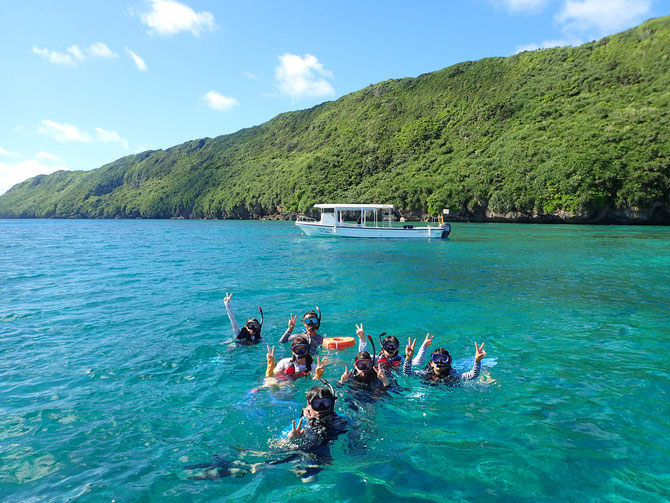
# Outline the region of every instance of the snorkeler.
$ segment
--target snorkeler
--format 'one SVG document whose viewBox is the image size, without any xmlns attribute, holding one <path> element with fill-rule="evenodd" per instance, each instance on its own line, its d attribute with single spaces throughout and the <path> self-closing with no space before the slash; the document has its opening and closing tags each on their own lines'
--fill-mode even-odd
<svg viewBox="0 0 670 503">
<path fill-rule="evenodd" d="M 469 380 L 476 379 L 479 375 L 481 367 L 481 361 L 487 353 L 483 350 L 484 342 L 480 346 L 475 342 L 476 349 L 474 363 L 472 370 L 465 373 L 460 373 L 451 367 L 452 358 L 448 351 L 443 348 L 439 348 L 432 352 L 430 363 L 423 369 L 413 371 L 411 358 L 414 352 L 414 347 L 417 340 L 412 341 L 410 337 L 406 350 L 406 357 L 403 369 L 404 375 L 418 375 L 431 382 L 436 382 L 457 383 L 463 380 Z"/>
<path fill-rule="evenodd" d="M 385 388 L 389 387 L 390 382 L 383 368 L 375 365 L 371 355 L 366 351 L 360 351 L 355 357 L 354 368 L 350 372 L 346 367 L 337 385 L 342 385 L 347 382 L 352 381 L 352 383 L 369 388 L 381 387 Z"/>
<path fill-rule="evenodd" d="M 323 336 L 317 333 L 317 331 L 320 327 L 321 319 L 321 312 L 318 306 L 316 306 L 316 311 L 309 311 L 303 315 L 303 324 L 305 328 L 302 333 L 292 335 L 292 331 L 294 330 L 297 318 L 297 315 L 291 314 L 288 323 L 288 328 L 279 340 L 279 343 L 284 343 L 292 341 L 299 336 L 308 336 L 310 341 L 310 349 L 312 353 L 316 353 L 323 342 Z"/>
<path fill-rule="evenodd" d="M 188 478 L 195 479 L 212 479 L 230 476 L 236 476 L 257 472 L 261 467 L 285 464 L 296 460 L 295 471 L 299 474 L 303 482 L 312 482 L 324 466 L 332 462 L 330 444 L 350 429 L 348 421 L 334 411 L 334 405 L 337 398 L 332 387 L 327 382 L 323 381 L 327 386 L 318 385 L 311 388 L 306 394 L 306 405 L 296 426 L 295 419 L 285 436 L 274 443 L 275 452 L 263 453 L 263 457 L 275 457 L 279 454 L 289 454 L 281 459 L 267 459 L 254 463 L 239 458 L 228 460 L 221 456 L 215 456 L 215 462 L 185 466 L 187 470 L 205 469 L 204 471 Z"/>
<path fill-rule="evenodd" d="M 309 340 L 306 336 L 299 335 L 292 340 L 291 347 L 292 356 L 281 360 L 275 364 L 274 346 L 268 346 L 266 377 L 276 377 L 279 379 L 292 379 L 305 376 L 313 375 L 315 380 L 320 379 L 323 374 L 325 365 L 329 362 L 324 358 L 323 362 L 318 356 L 316 366 L 310 353 L 310 347 Z"/>
<path fill-rule="evenodd" d="M 399 354 L 399 342 L 397 338 L 393 336 L 384 336 L 387 334 L 383 333 L 378 337 L 381 345 L 381 350 L 376 358 L 375 364 L 387 371 L 394 370 L 398 371 L 405 361 L 405 356 Z M 419 367 L 423 365 L 426 350 L 432 343 L 433 337 L 427 334 L 416 357 L 412 362 L 412 366 Z M 362 323 L 356 326 L 356 332 L 359 339 L 359 352 L 366 351 L 368 338 L 372 344 L 372 338 L 365 334 Z"/>
<path fill-rule="evenodd" d="M 226 293 L 224 300 L 224 304 L 226 308 L 227 314 L 230 321 L 234 336 L 237 342 L 241 344 L 255 344 L 261 341 L 261 331 L 264 317 L 261 307 L 258 308 L 261 316 L 260 322 L 255 318 L 250 318 L 240 330 L 230 303 L 233 293 Z"/>
</svg>

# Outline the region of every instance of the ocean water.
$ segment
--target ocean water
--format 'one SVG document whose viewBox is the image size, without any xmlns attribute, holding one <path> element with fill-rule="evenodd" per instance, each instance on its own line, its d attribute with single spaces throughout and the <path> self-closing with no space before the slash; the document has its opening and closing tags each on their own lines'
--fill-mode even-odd
<svg viewBox="0 0 670 503">
<path fill-rule="evenodd" d="M 670 481 L 670 229 L 657 227 L 555 226 L 456 223 L 448 241 L 412 242 L 304 238 L 290 223 L 223 221 L 111 221 L 5 220 L 0 222 L 0 500 L 5 501 L 312 501 L 318 497 L 331 501 L 667 501 Z M 448 348 L 461 368 L 471 366 L 475 342 L 486 342 L 486 365 L 479 379 L 458 388 L 427 386 L 415 378 L 400 376 L 391 394 L 369 402 L 339 389 L 338 411 L 349 418 L 353 429 L 331 445 L 332 461 L 312 483 L 301 483 L 294 464 L 264 465 L 256 474 L 196 481 L 184 466 L 211 461 L 213 456 L 258 460 L 273 456 L 274 440 L 299 416 L 310 381 L 303 379 L 281 389 L 263 388 L 266 346 L 238 347 L 230 344 L 231 332 L 223 302 L 224 292 L 234 292 L 233 305 L 240 323 L 264 307 L 264 339 L 273 343 L 283 333 L 290 313 L 302 314 L 318 305 L 323 313 L 321 334 L 352 337 L 359 322 L 374 336 L 383 331 L 401 338 L 435 335 L 434 345 Z M 335 382 L 357 352 L 353 349 L 321 352 L 331 358 L 325 377 Z M 277 354 L 289 354 L 288 346 L 277 345 Z"/>
</svg>

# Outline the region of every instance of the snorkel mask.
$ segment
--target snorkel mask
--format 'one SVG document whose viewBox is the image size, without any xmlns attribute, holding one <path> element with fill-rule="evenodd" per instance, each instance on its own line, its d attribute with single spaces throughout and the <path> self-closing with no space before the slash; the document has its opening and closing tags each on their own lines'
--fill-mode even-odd
<svg viewBox="0 0 670 503">
<path fill-rule="evenodd" d="M 445 355 L 445 353 L 441 352 L 437 352 L 441 350 L 439 349 L 432 353 L 431 360 L 435 365 L 435 366 L 439 368 L 450 367 L 452 361 L 452 357 L 447 351 Z"/>
<path fill-rule="evenodd" d="M 324 416 L 329 415 L 334 413 L 334 403 L 337 398 L 333 388 L 328 381 L 321 379 L 325 386 L 316 386 L 310 389 L 307 394 L 307 401 L 313 410 Z"/>
<path fill-rule="evenodd" d="M 261 331 L 264 319 L 263 312 L 259 305 L 259 311 L 261 315 L 260 323 L 256 318 L 251 318 L 246 322 L 245 327 L 248 332 L 252 335 L 259 336 Z"/>
<path fill-rule="evenodd" d="M 370 374 L 374 366 L 374 362 L 370 354 L 366 351 L 362 351 L 356 354 L 354 365 L 354 368 L 360 372 L 366 375 Z"/>
<path fill-rule="evenodd" d="M 318 306 L 316 306 L 316 311 L 310 311 L 306 313 L 303 317 L 303 323 L 308 327 L 314 328 L 316 331 L 320 327 L 321 317 L 321 313 Z"/>
<path fill-rule="evenodd" d="M 382 337 L 387 333 L 383 333 L 379 335 L 379 339 L 382 349 L 384 350 L 392 356 L 395 356 L 398 352 L 399 346 L 399 342 L 397 338 L 393 336 L 386 336 L 382 341 Z"/>
</svg>

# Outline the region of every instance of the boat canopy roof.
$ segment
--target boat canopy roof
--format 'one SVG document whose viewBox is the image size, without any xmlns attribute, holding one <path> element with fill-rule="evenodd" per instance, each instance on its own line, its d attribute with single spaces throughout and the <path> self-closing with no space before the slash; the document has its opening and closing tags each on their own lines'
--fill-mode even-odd
<svg viewBox="0 0 670 503">
<path fill-rule="evenodd" d="M 390 204 L 315 204 L 314 207 L 321 209 L 333 209 L 339 211 L 355 211 L 366 210 L 389 209 L 394 209 L 394 206 Z"/>
</svg>

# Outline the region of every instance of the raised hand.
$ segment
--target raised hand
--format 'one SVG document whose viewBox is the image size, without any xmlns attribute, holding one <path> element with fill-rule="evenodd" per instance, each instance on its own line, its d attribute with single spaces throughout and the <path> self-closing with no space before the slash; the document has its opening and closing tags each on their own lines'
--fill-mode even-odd
<svg viewBox="0 0 670 503">
<path fill-rule="evenodd" d="M 351 373 L 345 365 L 345 367 L 344 371 L 339 381 L 340 383 L 344 383 L 349 381 L 351 377 Z"/>
<path fill-rule="evenodd" d="M 426 337 L 422 345 L 424 346 L 422 347 L 428 348 L 432 343 L 433 337 L 428 333 L 427 332 Z"/>
<path fill-rule="evenodd" d="M 266 358 L 267 360 L 266 377 L 271 377 L 274 375 L 275 363 L 275 347 L 270 348 L 269 344 L 267 347 L 267 353 Z"/>
<path fill-rule="evenodd" d="M 365 339 L 365 334 L 363 326 L 362 322 L 360 325 L 356 324 L 356 333 L 361 341 L 364 341 Z"/>
<path fill-rule="evenodd" d="M 326 365 L 330 362 L 325 357 L 322 362 L 321 357 L 317 357 L 317 364 L 315 369 L 315 373 L 314 380 L 318 380 L 322 377 L 325 370 L 325 365 Z"/>
<path fill-rule="evenodd" d="M 476 352 L 475 355 L 475 362 L 481 362 L 481 361 L 485 355 L 486 357 L 486 351 L 483 350 L 484 344 L 486 343 L 482 343 L 481 346 L 478 346 L 476 341 L 475 343 Z"/>
<path fill-rule="evenodd" d="M 290 432 L 288 434 L 288 438 L 293 438 L 300 437 L 304 435 L 304 430 L 302 427 L 303 418 L 300 418 L 300 419 L 296 428 L 296 424 L 294 419 L 292 422 L 292 428 Z"/>
<path fill-rule="evenodd" d="M 382 383 L 387 387 L 389 386 L 389 381 L 384 368 L 378 367 L 373 367 L 375 372 L 376 372 L 377 376 Z"/>
<path fill-rule="evenodd" d="M 226 294 L 224 298 L 224 302 L 227 303 L 229 302 L 233 294 L 234 293 L 227 293 L 226 291 Z"/>
<path fill-rule="evenodd" d="M 412 340 L 410 336 L 408 339 L 408 345 L 406 346 L 405 353 L 407 359 L 411 359 L 413 356 L 415 349 L 416 339 Z"/>
<path fill-rule="evenodd" d="M 288 322 L 288 330 L 292 332 L 295 326 L 297 318 L 297 315 L 293 315 L 291 312 Z"/>
</svg>

